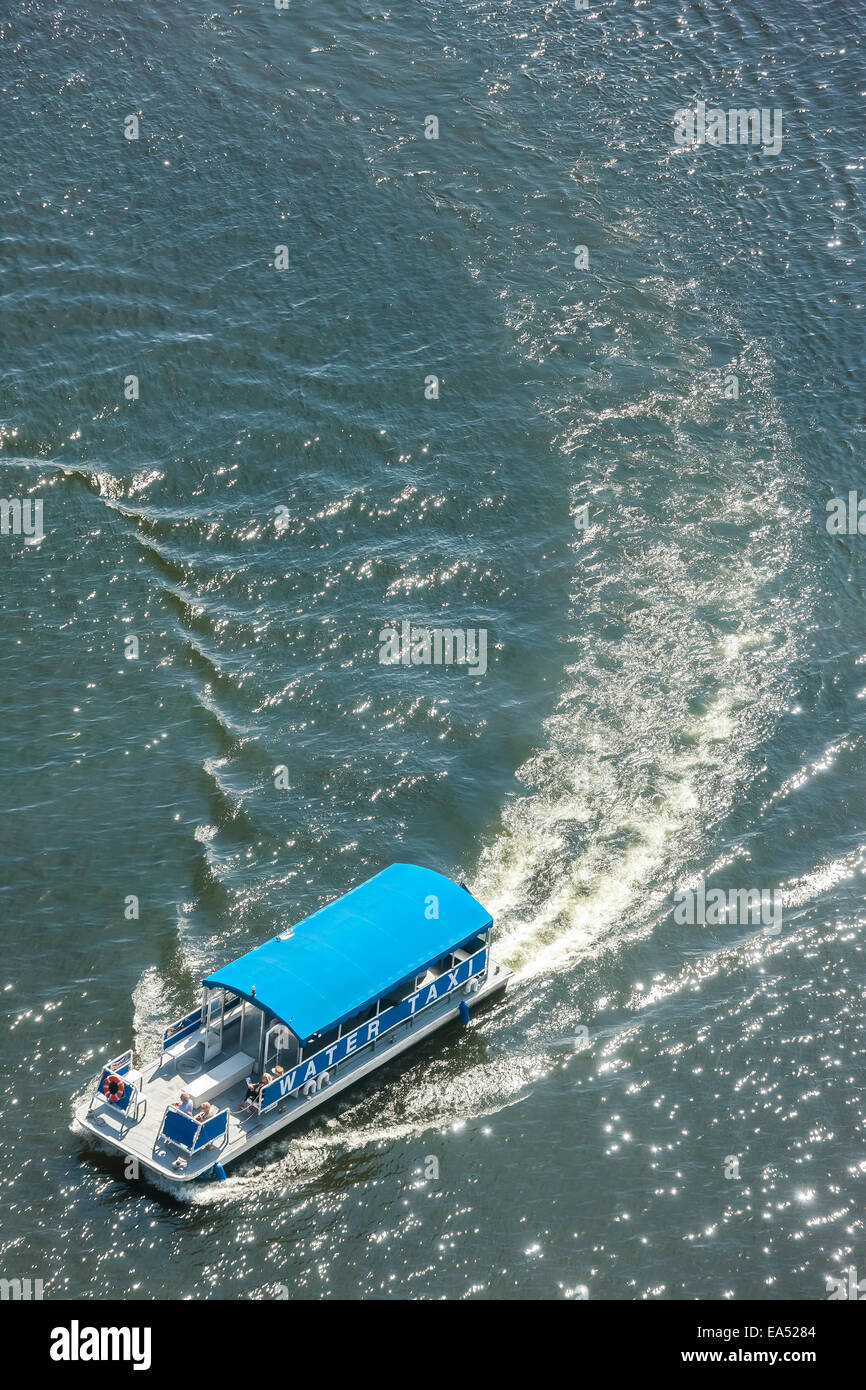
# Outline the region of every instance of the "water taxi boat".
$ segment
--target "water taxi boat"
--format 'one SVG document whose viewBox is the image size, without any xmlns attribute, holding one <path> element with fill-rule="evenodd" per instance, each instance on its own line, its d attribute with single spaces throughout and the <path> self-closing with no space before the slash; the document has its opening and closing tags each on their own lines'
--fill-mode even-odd
<svg viewBox="0 0 866 1390">
<path fill-rule="evenodd" d="M 395 863 L 315 914 L 204 978 L 200 1006 L 164 1029 L 160 1058 L 135 1067 L 131 1050 L 104 1062 L 89 1098 L 77 1109 L 76 1119 L 89 1136 L 135 1160 L 133 1168 L 174 1183 L 224 1175 L 226 1166 L 455 1018 L 469 1019 L 469 1010 L 504 989 L 511 972 L 490 959 L 493 918 L 468 890 L 430 869 Z"/>
</svg>

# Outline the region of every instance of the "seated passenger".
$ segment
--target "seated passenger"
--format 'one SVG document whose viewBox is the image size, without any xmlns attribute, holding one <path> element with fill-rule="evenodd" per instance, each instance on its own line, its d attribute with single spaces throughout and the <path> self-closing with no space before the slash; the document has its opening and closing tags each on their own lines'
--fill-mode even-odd
<svg viewBox="0 0 866 1390">
<path fill-rule="evenodd" d="M 216 1112 L 216 1108 L 210 1102 L 206 1100 L 199 1111 L 194 1117 L 197 1122 L 202 1122 L 212 1117 Z"/>
<path fill-rule="evenodd" d="M 258 1084 L 253 1081 L 252 1076 L 246 1076 L 245 1081 L 246 1089 L 245 1094 L 237 1111 L 232 1113 L 242 1114 L 252 1100 L 254 1100 L 258 1092 Z"/>
<path fill-rule="evenodd" d="M 265 1072 L 258 1083 L 252 1083 L 248 1077 L 247 1082 L 247 1092 L 238 1113 L 246 1112 L 250 1115 L 255 1114 L 255 1106 L 264 1087 L 274 1079 L 270 1074 Z"/>
<path fill-rule="evenodd" d="M 182 1091 L 180 1095 L 179 1101 L 174 1103 L 172 1108 L 184 1114 L 193 1115 L 194 1107 L 191 1099 L 187 1091 Z"/>
</svg>

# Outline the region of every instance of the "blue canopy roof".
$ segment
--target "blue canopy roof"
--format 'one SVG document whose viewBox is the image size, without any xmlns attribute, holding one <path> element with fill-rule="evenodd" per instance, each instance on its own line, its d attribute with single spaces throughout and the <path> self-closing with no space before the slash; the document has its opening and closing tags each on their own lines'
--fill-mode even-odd
<svg viewBox="0 0 866 1390">
<path fill-rule="evenodd" d="M 206 977 L 203 984 L 227 988 L 272 1013 L 302 1041 L 342 1022 L 454 949 L 491 927 L 492 916 L 467 891 L 435 871 L 407 864 L 394 864 L 295 926 L 291 936 L 274 938 Z"/>
</svg>

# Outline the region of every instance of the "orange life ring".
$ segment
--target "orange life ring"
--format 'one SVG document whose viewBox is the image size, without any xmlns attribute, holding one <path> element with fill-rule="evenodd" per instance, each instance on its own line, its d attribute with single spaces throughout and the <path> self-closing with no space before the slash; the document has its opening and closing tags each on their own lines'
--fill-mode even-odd
<svg viewBox="0 0 866 1390">
<path fill-rule="evenodd" d="M 110 1103 L 117 1103 L 122 1099 L 125 1093 L 125 1084 L 120 1077 L 115 1074 L 109 1074 L 105 1079 L 103 1086 L 103 1092 Z"/>
</svg>

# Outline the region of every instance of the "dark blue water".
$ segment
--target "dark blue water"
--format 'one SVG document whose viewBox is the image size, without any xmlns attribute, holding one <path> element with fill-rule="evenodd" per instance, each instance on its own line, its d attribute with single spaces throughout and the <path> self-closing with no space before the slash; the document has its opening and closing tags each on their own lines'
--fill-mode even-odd
<svg viewBox="0 0 866 1390">
<path fill-rule="evenodd" d="M 826 1298 L 827 1278 L 866 1261 L 863 1218 L 866 677 L 863 537 L 827 533 L 826 502 L 862 485 L 862 20 L 853 5 L 603 4 L 372 4 L 114 5 L 91 0 L 62 7 L 16 2 L 1 27 L 4 106 L 2 497 L 44 501 L 44 538 L 2 535 L 3 1198 L 2 1276 L 43 1278 L 47 1298 L 256 1298 L 285 1287 L 297 1298 Z M 152 1056 L 163 1024 L 195 1003 L 200 977 L 398 858 L 464 877 L 497 918 L 500 952 L 516 972 L 505 1000 L 242 1164 L 225 1183 L 176 1196 L 133 1183 L 71 1129 L 73 1105 L 104 1057 L 129 1045 Z M 488 630 L 488 671 L 380 665 L 378 632 L 399 622 Z M 783 111 L 783 148 L 676 146 L 674 114 L 697 102 Z M 672 894 L 694 881 L 782 893 L 784 926 L 677 924 Z"/>
</svg>

